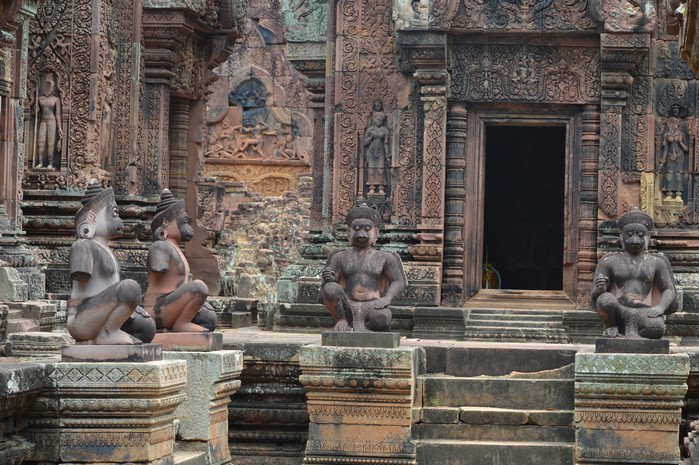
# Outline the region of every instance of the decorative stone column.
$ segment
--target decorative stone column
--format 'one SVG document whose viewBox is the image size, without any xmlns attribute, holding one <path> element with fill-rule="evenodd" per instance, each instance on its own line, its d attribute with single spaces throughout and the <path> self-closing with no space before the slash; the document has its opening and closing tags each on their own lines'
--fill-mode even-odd
<svg viewBox="0 0 699 465">
<path fill-rule="evenodd" d="M 680 452 L 678 442 L 683 400 L 688 388 L 686 382 L 689 372 L 689 358 L 686 354 L 577 353 L 575 367 L 575 419 L 576 437 L 575 464 L 644 464 L 648 463 L 677 465 L 680 461 Z"/>
<path fill-rule="evenodd" d="M 230 462 L 231 457 L 228 445 L 228 405 L 231 397 L 241 385 L 239 378 L 243 367 L 243 355 L 241 351 L 233 350 L 223 350 L 219 351 L 205 352 L 164 351 L 164 358 L 173 361 L 182 360 L 186 361 L 188 376 L 187 384 L 184 390 L 187 396 L 187 400 L 177 407 L 175 415 L 179 422 L 177 434 L 178 446 L 183 450 L 199 451 L 207 453 L 207 465 L 218 465 Z"/>
<path fill-rule="evenodd" d="M 46 365 L 48 389 L 35 399 L 29 411 L 26 436 L 38 446 L 29 460 L 66 463 L 106 463 L 137 462 L 141 464 L 162 464 L 172 454 L 175 440 L 175 409 L 187 398 L 183 391 L 187 378 L 187 363 L 183 360 L 164 360 L 144 363 L 112 362 L 51 363 Z"/>
<path fill-rule="evenodd" d="M 418 349 L 308 346 L 300 352 L 301 383 L 307 390 L 308 409 L 310 420 L 309 434 L 303 464 L 370 464 L 415 465 L 416 449 L 411 437 L 411 416 L 417 372 Z"/>
<path fill-rule="evenodd" d="M 461 104 L 456 104 L 450 108 L 447 120 L 446 147 L 445 215 L 444 265 L 442 284 L 442 305 L 459 306 L 463 303 L 464 284 L 463 280 L 464 252 L 464 208 L 465 188 L 464 171 L 466 167 L 467 117 L 467 109 Z"/>
</svg>

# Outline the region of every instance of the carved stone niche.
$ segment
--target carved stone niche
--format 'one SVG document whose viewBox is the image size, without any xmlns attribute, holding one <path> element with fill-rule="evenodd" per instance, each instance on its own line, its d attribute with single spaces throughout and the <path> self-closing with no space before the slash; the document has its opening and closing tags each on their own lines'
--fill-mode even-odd
<svg viewBox="0 0 699 465">
<path fill-rule="evenodd" d="M 243 181 L 249 183 L 253 190 L 264 195 L 280 195 L 285 192 L 296 190 L 299 176 L 308 171 L 312 155 L 312 140 L 313 128 L 311 120 L 303 113 L 291 110 L 286 104 L 286 92 L 274 82 L 270 74 L 258 67 L 247 67 L 230 77 L 230 90 L 219 90 L 210 96 L 205 151 L 204 177 L 214 177 L 223 182 Z"/>
</svg>

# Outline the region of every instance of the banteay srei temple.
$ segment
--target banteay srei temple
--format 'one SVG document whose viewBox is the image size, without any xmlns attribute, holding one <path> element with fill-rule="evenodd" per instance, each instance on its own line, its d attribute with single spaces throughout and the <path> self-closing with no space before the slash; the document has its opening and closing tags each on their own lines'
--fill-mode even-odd
<svg viewBox="0 0 699 465">
<path fill-rule="evenodd" d="M 0 7 L 0 465 L 699 465 L 699 0 L 2 0 Z"/>
</svg>

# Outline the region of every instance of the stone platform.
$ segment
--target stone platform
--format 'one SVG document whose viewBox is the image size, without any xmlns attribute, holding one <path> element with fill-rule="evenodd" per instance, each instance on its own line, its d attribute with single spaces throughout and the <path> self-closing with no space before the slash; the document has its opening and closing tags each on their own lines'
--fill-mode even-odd
<svg viewBox="0 0 699 465">
<path fill-rule="evenodd" d="M 164 351 L 191 351 L 195 352 L 204 351 L 217 351 L 222 349 L 222 345 L 223 337 L 221 333 L 201 332 L 162 332 L 155 335 L 152 343 L 161 345 Z"/>
</svg>

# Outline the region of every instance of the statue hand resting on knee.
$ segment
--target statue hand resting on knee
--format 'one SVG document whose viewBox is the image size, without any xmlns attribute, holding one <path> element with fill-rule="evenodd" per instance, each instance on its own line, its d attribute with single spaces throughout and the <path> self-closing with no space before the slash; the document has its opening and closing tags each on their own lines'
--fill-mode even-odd
<svg viewBox="0 0 699 465">
<path fill-rule="evenodd" d="M 151 341 L 155 333 L 155 323 L 138 305 L 141 300 L 141 289 L 138 283 L 131 279 L 121 280 L 119 263 L 109 246 L 109 240 L 122 236 L 124 224 L 120 218 L 112 189 L 102 189 L 98 181 L 94 179 L 89 182 L 87 191 L 75 219 L 77 239 L 71 247 L 69 256 L 70 268 L 70 276 L 73 282 L 68 308 L 67 327 L 72 337 L 78 342 L 100 344 L 133 344 Z"/>
<path fill-rule="evenodd" d="M 190 270 L 188 262 L 180 248 L 180 243 L 190 241 L 194 234 L 190 219 L 185 210 L 184 200 L 176 200 L 167 188 L 161 193 L 161 199 L 151 225 L 155 240 L 149 249 L 147 261 L 148 285 L 144 300 L 144 307 L 155 320 L 158 329 L 179 332 L 196 332 L 213 331 L 218 323 L 216 314 L 206 303 L 208 292 L 208 286 L 201 280 L 189 281 Z"/>
<path fill-rule="evenodd" d="M 594 285 L 591 295 L 591 306 L 600 316 L 605 326 L 604 337 L 618 337 L 660 339 L 665 332 L 665 315 L 678 311 L 678 304 L 672 270 L 669 262 L 663 254 L 649 253 L 647 249 L 653 224 L 652 218 L 639 210 L 634 209 L 618 218 L 618 223 L 623 251 L 606 254 L 599 262 L 595 274 Z"/>
<path fill-rule="evenodd" d="M 321 290 L 321 298 L 336 322 L 335 331 L 360 331 L 364 330 L 379 331 L 389 331 L 392 316 L 388 306 L 407 287 L 407 280 L 400 257 L 395 252 L 376 250 L 373 247 L 378 237 L 379 215 L 377 211 L 364 204 L 349 211 L 345 220 L 349 228 L 349 238 L 353 248 L 335 252 L 328 257 L 325 269 L 322 274 L 323 282 Z"/>
</svg>

